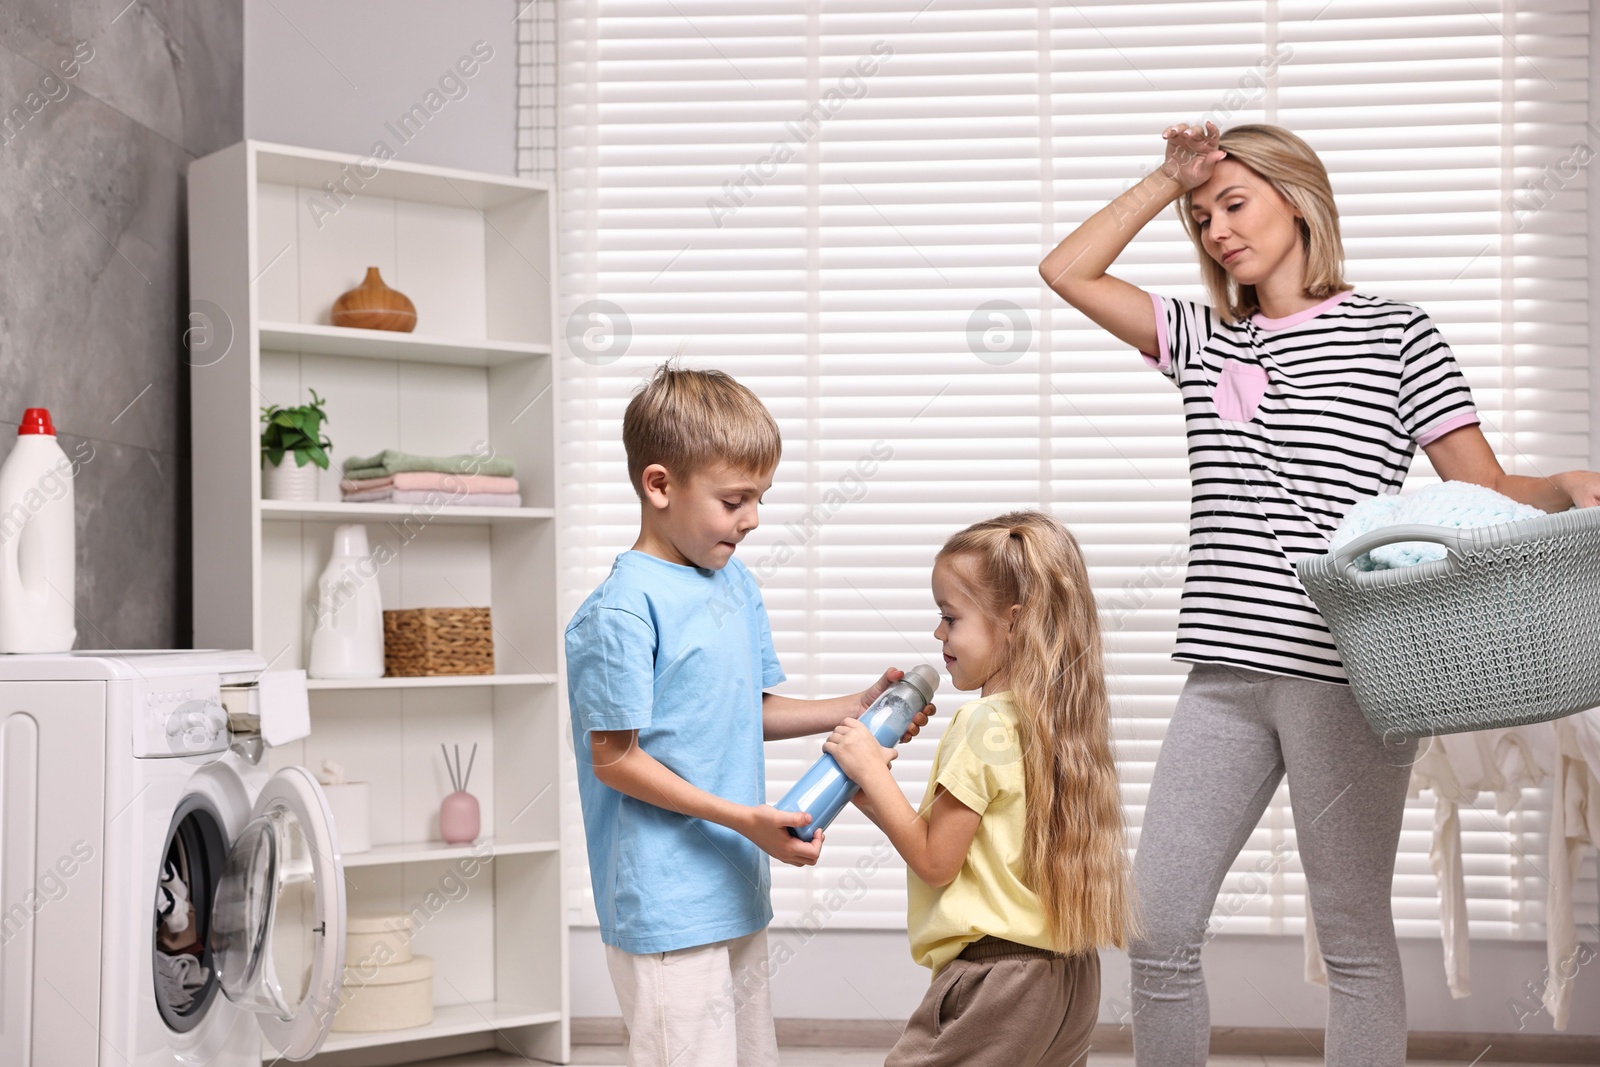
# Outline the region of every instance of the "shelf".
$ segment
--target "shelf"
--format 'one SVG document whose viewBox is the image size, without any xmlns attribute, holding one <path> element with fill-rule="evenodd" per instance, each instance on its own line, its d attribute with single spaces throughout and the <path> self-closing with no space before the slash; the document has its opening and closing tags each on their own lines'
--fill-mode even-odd
<svg viewBox="0 0 1600 1067">
<path fill-rule="evenodd" d="M 561 846 L 555 841 L 517 842 L 497 844 L 492 839 L 468 845 L 452 845 L 441 842 L 408 843 L 381 845 L 364 852 L 343 855 L 342 862 L 345 868 L 392 865 L 473 857 L 484 860 L 505 856 L 557 852 Z"/>
<path fill-rule="evenodd" d="M 511 521 L 547 520 L 554 517 L 554 508 L 524 507 L 512 508 L 453 505 L 432 506 L 425 504 L 355 503 L 329 501 L 291 501 L 262 499 L 260 503 L 262 518 L 266 520 L 305 521 L 333 521 L 352 522 L 391 519 L 409 519 L 424 523 L 479 525 Z"/>
<path fill-rule="evenodd" d="M 312 691 L 384 690 L 395 689 L 541 685 L 556 684 L 556 676 L 544 673 L 443 676 L 389 677 L 361 679 L 307 679 L 307 688 Z"/>
<path fill-rule="evenodd" d="M 467 206 L 481 211 L 551 193 L 549 184 L 532 179 L 390 160 L 374 168 L 374 158 L 251 139 L 246 143 L 255 156 L 258 182 L 322 187 L 323 181 L 349 179 L 352 168 L 360 178 L 362 196 L 378 196 L 448 206 Z"/>
<path fill-rule="evenodd" d="M 259 328 L 261 349 L 336 356 L 476 366 L 492 366 L 549 355 L 552 349 L 546 344 L 458 338 L 401 332 L 279 322 L 263 322 Z"/>
<path fill-rule="evenodd" d="M 389 1031 L 358 1033 L 331 1033 L 319 1051 L 323 1053 L 412 1042 L 533 1025 L 561 1022 L 560 1011 L 536 1011 L 526 1007 L 502 1002 L 483 1002 L 434 1007 L 434 1019 L 429 1026 Z M 264 1057 L 270 1061 L 277 1058 L 274 1052 Z"/>
</svg>

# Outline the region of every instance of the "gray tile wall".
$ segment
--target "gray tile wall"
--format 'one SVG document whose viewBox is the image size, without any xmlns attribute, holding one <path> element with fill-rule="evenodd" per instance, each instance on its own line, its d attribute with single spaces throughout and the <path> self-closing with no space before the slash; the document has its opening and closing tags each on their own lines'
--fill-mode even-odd
<svg viewBox="0 0 1600 1067">
<path fill-rule="evenodd" d="M 243 138 L 243 0 L 8 0 L 0 9 L 0 285 L 0 459 L 9 454 L 24 407 L 49 407 L 64 451 L 81 462 L 76 484 L 78 648 L 187 647 L 190 643 L 189 465 L 188 377 L 183 344 L 187 305 L 185 176 L 188 162 Z"/>
</svg>

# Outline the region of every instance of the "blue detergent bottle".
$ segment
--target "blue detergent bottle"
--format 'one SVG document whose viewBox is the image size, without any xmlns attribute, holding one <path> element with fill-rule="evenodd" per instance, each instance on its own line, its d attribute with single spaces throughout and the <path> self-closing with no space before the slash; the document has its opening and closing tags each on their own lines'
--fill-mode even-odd
<svg viewBox="0 0 1600 1067">
<path fill-rule="evenodd" d="M 833 757 L 825 752 L 775 806 L 779 810 L 810 813 L 812 820 L 807 826 L 789 828 L 790 834 L 810 842 L 816 833 L 828 826 L 860 788 L 847 778 Z M 931 701 L 939 683 L 939 674 L 930 666 L 918 665 L 909 669 L 902 680 L 890 686 L 860 717 L 883 747 L 895 747 L 916 716 Z"/>
</svg>

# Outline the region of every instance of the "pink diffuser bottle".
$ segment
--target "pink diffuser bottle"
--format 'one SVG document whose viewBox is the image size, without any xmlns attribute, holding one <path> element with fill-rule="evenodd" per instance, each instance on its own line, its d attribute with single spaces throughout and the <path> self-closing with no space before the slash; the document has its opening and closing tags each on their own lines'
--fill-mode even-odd
<svg viewBox="0 0 1600 1067">
<path fill-rule="evenodd" d="M 464 772 L 461 767 L 459 746 L 456 746 L 454 766 L 449 754 L 440 743 L 454 791 L 443 799 L 440 809 L 439 822 L 441 836 L 446 843 L 456 845 L 472 843 L 478 836 L 481 828 L 479 802 L 466 789 L 476 754 L 475 743 Z"/>
</svg>

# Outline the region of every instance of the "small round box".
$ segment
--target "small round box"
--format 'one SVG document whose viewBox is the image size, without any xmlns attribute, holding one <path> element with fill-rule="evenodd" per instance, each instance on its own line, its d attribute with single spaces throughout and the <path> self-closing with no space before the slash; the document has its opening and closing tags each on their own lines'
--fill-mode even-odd
<svg viewBox="0 0 1600 1067">
<path fill-rule="evenodd" d="M 398 1030 L 426 1026 L 432 1022 L 434 960 L 429 956 L 415 955 L 405 962 L 359 969 L 347 967 L 344 987 L 341 992 L 341 1005 L 333 1021 L 332 1030 L 339 1032 L 368 1032 Z"/>
<path fill-rule="evenodd" d="M 406 962 L 412 959 L 411 942 L 413 934 L 412 916 L 408 913 L 349 914 L 346 923 L 346 945 L 345 958 L 347 971 L 369 971 L 374 967 Z"/>
</svg>

